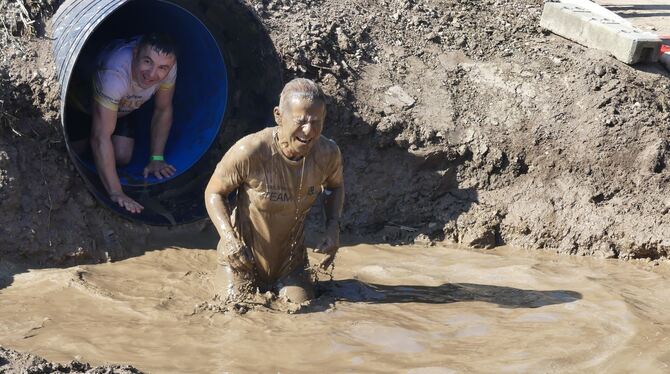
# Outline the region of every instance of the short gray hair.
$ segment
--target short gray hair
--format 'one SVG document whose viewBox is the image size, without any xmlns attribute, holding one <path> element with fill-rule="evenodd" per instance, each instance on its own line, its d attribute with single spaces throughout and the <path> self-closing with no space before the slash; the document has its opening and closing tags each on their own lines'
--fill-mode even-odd
<svg viewBox="0 0 670 374">
<path fill-rule="evenodd" d="M 283 110 L 289 97 L 296 97 L 309 100 L 314 102 L 319 101 L 325 104 L 325 96 L 319 85 L 310 79 L 302 78 L 295 78 L 285 85 L 280 95 L 279 106 L 280 110 Z"/>
</svg>

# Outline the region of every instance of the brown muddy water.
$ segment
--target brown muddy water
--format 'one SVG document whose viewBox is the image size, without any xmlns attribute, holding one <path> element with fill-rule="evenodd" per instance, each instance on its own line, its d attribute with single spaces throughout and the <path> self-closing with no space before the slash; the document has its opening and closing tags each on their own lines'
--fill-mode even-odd
<svg viewBox="0 0 670 374">
<path fill-rule="evenodd" d="M 670 304 L 670 267 L 665 262 L 657 266 L 502 249 L 483 252 L 444 247 L 356 245 L 342 248 L 337 260 L 334 281 L 322 283 L 326 294 L 299 315 L 259 309 L 243 314 L 194 311 L 196 305 L 209 300 L 216 253 L 212 250 L 166 248 L 114 263 L 20 272 L 0 290 L 0 345 L 34 353 L 53 361 L 66 362 L 75 358 L 96 364 L 125 362 L 149 373 L 276 372 L 344 372 L 404 372 L 408 373 L 519 372 L 670 372 L 669 308 Z"/>
</svg>

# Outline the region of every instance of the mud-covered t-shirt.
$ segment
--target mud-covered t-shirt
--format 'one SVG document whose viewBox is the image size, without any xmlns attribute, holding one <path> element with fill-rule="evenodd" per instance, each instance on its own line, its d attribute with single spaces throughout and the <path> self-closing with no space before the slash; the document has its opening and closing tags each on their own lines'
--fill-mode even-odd
<svg viewBox="0 0 670 374">
<path fill-rule="evenodd" d="M 325 189 L 334 189 L 343 185 L 343 168 L 339 147 L 331 140 L 323 136 L 318 139 L 309 154 L 301 160 L 295 161 L 286 158 L 280 150 L 275 140 L 277 127 L 265 129 L 245 137 L 236 143 L 224 156 L 217 166 L 215 176 L 219 177 L 224 189 L 223 194 L 226 195 L 238 189 L 234 223 L 237 233 L 253 253 L 258 273 L 264 280 L 273 281 L 293 270 L 296 264 L 304 262 L 306 253 L 304 246 L 304 219 L 319 194 Z"/>
<path fill-rule="evenodd" d="M 171 88 L 176 83 L 177 67 L 176 62 L 164 79 L 156 84 L 146 88 L 140 87 L 132 78 L 132 70 L 133 50 L 139 42 L 140 36 L 125 40 L 114 41 L 100 53 L 97 63 L 97 69 L 93 77 L 93 99 L 104 107 L 117 112 L 117 117 L 122 117 L 137 109 L 152 97 L 157 90 Z"/>
</svg>

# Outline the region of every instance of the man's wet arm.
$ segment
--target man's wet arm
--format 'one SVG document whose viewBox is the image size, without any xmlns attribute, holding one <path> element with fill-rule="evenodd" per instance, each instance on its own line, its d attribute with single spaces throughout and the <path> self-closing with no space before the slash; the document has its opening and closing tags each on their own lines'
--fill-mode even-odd
<svg viewBox="0 0 670 374">
<path fill-rule="evenodd" d="M 324 206 L 327 220 L 326 225 L 339 224 L 344 201 L 344 183 L 342 157 L 339 148 L 335 148 L 336 151 L 332 159 L 331 170 L 330 174 L 326 180 L 325 187 Z"/>
<path fill-rule="evenodd" d="M 324 197 L 324 205 L 326 216 L 326 225 L 339 224 L 339 219 L 340 219 L 343 207 L 345 193 L 344 192 L 344 185 L 340 185 L 339 187 L 334 188 L 326 189 L 326 193 Z"/>
<path fill-rule="evenodd" d="M 235 235 L 230 219 L 230 214 L 231 210 L 228 205 L 227 198 L 230 193 L 241 187 L 248 177 L 249 171 L 249 155 L 244 151 L 244 147 L 240 147 L 238 143 L 226 152 L 222 160 L 218 163 L 205 191 L 205 202 L 206 208 L 211 219 L 222 239 L 233 239 Z"/>
<path fill-rule="evenodd" d="M 229 240 L 236 239 L 230 218 L 230 207 L 228 206 L 227 197 L 228 193 L 220 178 L 217 178 L 217 173 L 215 172 L 207 186 L 205 192 L 205 205 L 211 220 L 220 236 L 224 240 Z"/>
<path fill-rule="evenodd" d="M 109 194 L 117 194 L 123 192 L 116 169 L 116 164 L 113 144 L 111 138 L 116 125 L 117 112 L 109 109 L 97 103 L 93 105 L 91 137 L 90 142 L 94 160 L 101 180 L 105 188 Z"/>
</svg>

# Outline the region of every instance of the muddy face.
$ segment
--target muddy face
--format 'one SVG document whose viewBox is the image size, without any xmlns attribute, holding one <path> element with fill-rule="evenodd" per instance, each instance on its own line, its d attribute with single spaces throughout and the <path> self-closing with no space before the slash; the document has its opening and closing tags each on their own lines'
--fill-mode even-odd
<svg viewBox="0 0 670 374">
<path fill-rule="evenodd" d="M 278 138 L 279 136 L 279 144 L 283 154 L 290 159 L 297 160 L 307 155 L 322 133 L 325 116 L 325 104 L 320 101 L 316 101 L 297 95 L 293 95 L 288 98 L 284 108 L 275 107 L 274 112 L 276 122 L 279 127 Z"/>
<path fill-rule="evenodd" d="M 174 54 L 166 54 L 156 51 L 151 45 L 147 45 L 138 50 L 135 50 L 132 65 L 132 73 L 134 81 L 142 88 L 147 88 L 160 82 L 166 77 L 176 62 L 176 58 Z"/>
</svg>

